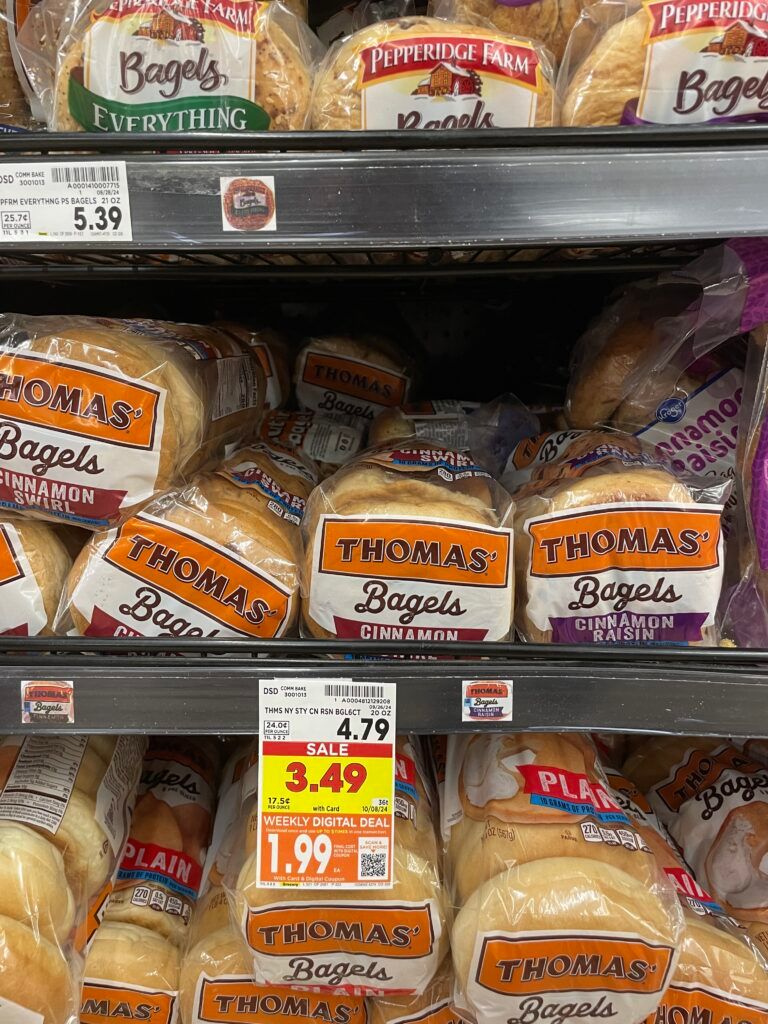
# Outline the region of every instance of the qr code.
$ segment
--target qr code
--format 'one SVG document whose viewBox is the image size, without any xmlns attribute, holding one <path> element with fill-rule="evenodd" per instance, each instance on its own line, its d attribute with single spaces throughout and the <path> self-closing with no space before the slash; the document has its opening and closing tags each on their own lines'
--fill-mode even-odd
<svg viewBox="0 0 768 1024">
<path fill-rule="evenodd" d="M 359 856 L 359 875 L 360 879 L 374 878 L 386 878 L 387 874 L 387 856 L 385 852 L 375 853 L 371 853 L 361 852 Z"/>
</svg>

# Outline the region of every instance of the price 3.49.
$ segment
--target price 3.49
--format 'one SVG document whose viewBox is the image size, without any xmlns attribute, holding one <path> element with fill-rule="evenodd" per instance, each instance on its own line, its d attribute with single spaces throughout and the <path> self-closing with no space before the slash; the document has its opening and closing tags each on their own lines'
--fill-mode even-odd
<svg viewBox="0 0 768 1024">
<path fill-rule="evenodd" d="M 105 231 L 109 229 L 117 230 L 121 223 L 123 216 L 121 208 L 116 205 L 107 206 L 99 205 L 92 209 L 92 220 L 87 215 L 86 208 L 79 206 L 75 207 L 74 214 L 74 228 L 78 231 L 92 230 Z"/>
</svg>

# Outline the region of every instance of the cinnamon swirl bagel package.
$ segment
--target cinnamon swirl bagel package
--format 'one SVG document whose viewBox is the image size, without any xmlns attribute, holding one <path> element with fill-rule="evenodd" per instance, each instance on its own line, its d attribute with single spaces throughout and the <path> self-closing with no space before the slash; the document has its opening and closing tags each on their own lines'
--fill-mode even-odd
<svg viewBox="0 0 768 1024">
<path fill-rule="evenodd" d="M 391 640 L 494 641 L 508 638 L 513 616 L 512 508 L 509 496 L 467 453 L 410 439 L 397 445 L 372 448 L 320 485 L 310 497 L 304 519 L 303 628 L 308 635 L 320 638 Z"/>
<path fill-rule="evenodd" d="M 610 1019 L 627 1024 L 639 1024 L 655 1013 L 675 972 L 683 916 L 672 883 L 659 867 L 639 830 L 612 795 L 590 739 L 577 734 L 504 734 L 448 735 L 441 814 L 448 883 L 457 911 L 451 937 L 458 1008 L 484 1024 L 555 1021 L 561 1024 Z"/>
<path fill-rule="evenodd" d="M 225 446 L 238 443 L 250 430 L 264 403 L 264 378 L 252 352 L 234 338 L 208 327 L 148 320 L 120 320 L 78 317 L 33 316 L 0 315 L 0 503 L 23 514 L 95 529 L 118 522 L 157 493 L 184 480 L 194 469 L 224 454 Z"/>
<path fill-rule="evenodd" d="M 279 452 L 281 464 L 274 461 L 265 446 L 237 450 L 216 472 L 198 475 L 185 489 L 171 491 L 149 504 L 117 528 L 94 535 L 75 562 L 62 597 L 57 624 L 58 631 L 90 636 L 142 636 L 274 638 L 290 632 L 298 621 L 300 546 L 299 524 L 310 483 L 297 472 L 286 471 L 285 464 L 304 470 L 301 460 Z"/>
<path fill-rule="evenodd" d="M 488 128 L 549 126 L 555 123 L 554 65 L 550 54 L 539 42 L 495 26 L 431 17 L 415 16 L 382 21 L 366 26 L 333 46 L 318 72 L 312 98 L 311 127 L 326 130 L 371 129 L 388 130 Z M 535 6 L 556 5 L 556 0 L 536 0 Z"/>
<path fill-rule="evenodd" d="M 52 633 L 59 600 L 72 564 L 63 528 L 44 522 L 27 520 L 13 513 L 0 513 L 0 584 L 4 598 L 0 603 L 0 636 L 25 636 L 46 635 Z"/>
<path fill-rule="evenodd" d="M 176 0 L 160 5 L 152 0 L 77 0 L 68 26 L 59 42 L 56 66 L 51 67 L 32 33 L 21 32 L 18 46 L 51 130 L 111 132 L 236 132 L 303 129 L 308 113 L 314 64 L 324 48 L 305 24 L 284 5 L 250 0 Z M 41 0 L 41 7 L 59 1 Z"/>
<path fill-rule="evenodd" d="M 721 523 L 729 482 L 680 474 L 632 435 L 602 431 L 567 431 L 531 438 L 518 444 L 502 479 L 513 493 L 516 505 L 515 522 L 516 626 L 523 639 L 550 643 L 709 644 L 716 643 L 715 616 L 723 580 L 724 546 Z"/>
<path fill-rule="evenodd" d="M 245 943 L 252 977 L 258 985 L 281 985 L 349 995 L 420 995 L 430 985 L 448 950 L 446 894 L 442 883 L 433 811 L 433 796 L 418 739 L 400 735 L 396 741 L 393 887 L 389 888 L 341 888 L 338 883 L 322 889 L 258 887 L 257 880 L 257 824 L 260 806 L 255 795 L 243 802 L 238 836 L 234 842 L 225 881 L 231 908 Z M 358 1021 L 358 1015 L 343 1020 Z"/>
<path fill-rule="evenodd" d="M 747 0 L 743 2 L 719 2 L 691 3 L 686 0 L 643 0 L 640 4 L 618 0 L 603 0 L 591 6 L 585 6 L 569 40 L 557 82 L 562 98 L 562 124 L 572 126 L 623 124 L 638 125 L 762 122 L 765 118 L 764 64 L 768 53 L 768 13 L 762 4 Z"/>
</svg>

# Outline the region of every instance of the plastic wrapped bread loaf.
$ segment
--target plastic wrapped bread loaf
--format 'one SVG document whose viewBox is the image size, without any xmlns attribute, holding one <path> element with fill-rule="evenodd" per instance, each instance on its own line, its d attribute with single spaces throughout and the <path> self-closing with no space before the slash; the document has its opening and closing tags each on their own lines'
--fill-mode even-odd
<svg viewBox="0 0 768 1024">
<path fill-rule="evenodd" d="M 499 30 L 506 33 L 525 36 L 538 40 L 551 51 L 556 61 L 560 62 L 571 31 L 577 20 L 584 5 L 584 0 L 535 0 L 531 3 L 513 4 L 500 0 L 457 0 L 454 6 L 457 16 L 482 23 L 489 21 Z"/>
<path fill-rule="evenodd" d="M 536 42 L 509 34 L 500 28 L 425 17 L 410 17 L 377 22 L 340 41 L 329 53 L 317 75 L 312 101 L 311 127 L 328 130 L 371 129 L 443 129 L 551 126 L 555 118 L 554 68 L 548 52 Z M 546 6 L 551 0 L 537 0 L 535 7 Z"/>
</svg>

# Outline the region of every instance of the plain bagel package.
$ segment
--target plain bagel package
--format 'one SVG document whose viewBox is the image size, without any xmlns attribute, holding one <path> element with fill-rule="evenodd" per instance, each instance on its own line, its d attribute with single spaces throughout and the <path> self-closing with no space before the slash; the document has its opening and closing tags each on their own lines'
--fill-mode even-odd
<svg viewBox="0 0 768 1024">
<path fill-rule="evenodd" d="M 137 737 L 56 736 L 49 734 L 26 737 L 6 737 L 0 744 L 0 939 L 3 953 L 0 965 L 0 1013 L 4 1020 L 26 1024 L 77 1024 L 83 965 L 79 937 L 95 897 L 108 885 L 125 843 L 145 742 Z"/>
<path fill-rule="evenodd" d="M 151 0 L 78 0 L 67 17 L 53 57 L 39 46 L 39 23 L 48 10 L 56 12 L 59 0 L 41 0 L 34 17 L 28 19 L 18 36 L 20 56 L 50 130 L 57 131 L 130 132 L 235 132 L 300 129 L 306 126 L 314 65 L 323 49 L 315 35 L 283 4 L 236 0 L 191 0 L 160 7 Z"/>
<path fill-rule="evenodd" d="M 465 453 L 411 439 L 396 446 L 373 447 L 319 486 L 310 497 L 304 519 L 303 630 L 309 637 L 372 640 L 494 641 L 508 638 L 512 627 L 514 591 L 513 575 L 512 506 L 508 494 Z"/>
<path fill-rule="evenodd" d="M 311 125 L 315 129 L 338 130 L 363 129 L 394 130 L 433 129 L 482 129 L 551 126 L 555 121 L 554 63 L 545 48 L 534 41 L 491 26 L 431 17 L 406 17 L 372 23 L 334 45 L 317 74 L 312 100 Z M 554 0 L 537 0 L 534 7 L 555 6 Z"/>
<path fill-rule="evenodd" d="M 157 493 L 180 482 L 198 467 L 224 454 L 225 447 L 236 443 L 248 434 L 264 403 L 264 378 L 252 352 L 231 336 L 207 327 L 148 320 L 121 320 L 75 317 L 33 317 L 8 314 L 0 317 L 0 495 L 3 506 L 32 516 L 94 529 L 114 524 Z"/>
<path fill-rule="evenodd" d="M 117 528 L 94 536 L 76 559 L 61 600 L 57 630 L 87 636 L 278 637 L 295 630 L 299 613 L 300 522 L 310 483 L 302 474 L 312 472 L 301 457 L 273 449 L 278 465 L 265 445 L 237 450 L 213 473 L 199 475 L 184 490 L 167 492 Z"/>
<path fill-rule="evenodd" d="M 723 579 L 724 548 L 721 519 L 730 484 L 722 479 L 679 474 L 632 435 L 605 431 L 566 431 L 527 439 L 515 449 L 502 479 L 515 499 L 515 560 L 518 633 L 526 640 L 551 643 L 712 644 L 717 638 L 716 615 Z"/>
<path fill-rule="evenodd" d="M 391 888 L 331 888 L 259 887 L 257 883 L 257 851 L 256 832 L 259 808 L 255 794 L 243 802 L 237 839 L 234 843 L 225 882 L 234 916 L 247 947 L 251 978 L 259 985 L 280 985 L 355 995 L 420 995 L 431 983 L 448 950 L 448 907 L 441 876 L 431 791 L 417 739 L 399 736 L 396 743 L 395 808 L 393 883 Z"/>
<path fill-rule="evenodd" d="M 590 739 L 576 734 L 506 734 L 448 735 L 444 785 L 441 792 L 441 822 L 448 884 L 457 910 L 450 940 L 456 981 L 455 1005 L 479 1024 L 550 1021 L 566 1024 L 605 1019 L 638 1024 L 655 1012 L 675 972 L 683 916 L 672 883 L 660 869 L 643 838 L 610 791 Z"/>
<path fill-rule="evenodd" d="M 561 124 L 569 126 L 687 124 L 763 121 L 765 113 L 762 83 L 768 15 L 761 4 L 719 2 L 691 3 L 686 0 L 642 0 L 641 4 L 602 0 L 591 6 L 585 6 L 572 33 L 562 63 L 558 85 L 562 97 Z"/>
</svg>

